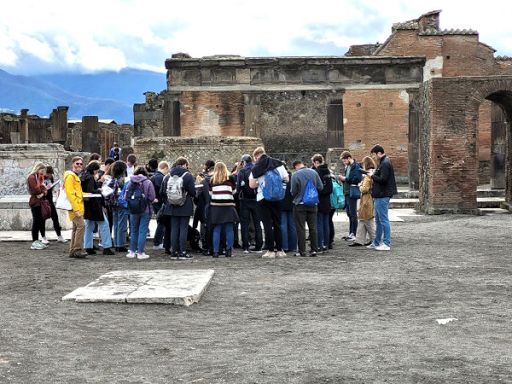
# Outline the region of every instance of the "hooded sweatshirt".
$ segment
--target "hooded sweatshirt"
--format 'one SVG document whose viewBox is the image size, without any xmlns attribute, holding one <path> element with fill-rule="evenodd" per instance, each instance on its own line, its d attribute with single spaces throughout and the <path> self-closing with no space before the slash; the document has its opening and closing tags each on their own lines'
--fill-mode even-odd
<svg viewBox="0 0 512 384">
<path fill-rule="evenodd" d="M 148 202 L 146 209 L 147 213 L 151 214 L 151 204 L 156 197 L 156 196 L 153 184 L 146 176 L 142 175 L 134 175 L 130 177 L 130 184 L 134 183 L 138 183 L 138 184 L 142 185 L 143 192 Z M 130 185 L 127 188 L 127 194 L 131 187 Z M 127 196 L 124 197 L 127 198 Z"/>
</svg>

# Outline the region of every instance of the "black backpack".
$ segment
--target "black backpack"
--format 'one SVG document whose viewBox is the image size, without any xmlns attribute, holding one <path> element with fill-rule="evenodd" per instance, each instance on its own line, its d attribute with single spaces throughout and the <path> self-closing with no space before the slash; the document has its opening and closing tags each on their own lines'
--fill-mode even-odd
<svg viewBox="0 0 512 384">
<path fill-rule="evenodd" d="M 241 169 L 239 173 L 242 177 L 241 184 L 240 182 L 241 187 L 240 196 L 241 199 L 256 199 L 257 194 L 257 190 L 249 187 L 249 180 L 250 170 L 245 169 Z"/>
<path fill-rule="evenodd" d="M 141 214 L 145 212 L 148 206 L 148 202 L 143 190 L 143 182 L 141 183 L 130 182 L 131 184 L 128 190 L 127 197 L 128 207 L 130 214 Z"/>
</svg>

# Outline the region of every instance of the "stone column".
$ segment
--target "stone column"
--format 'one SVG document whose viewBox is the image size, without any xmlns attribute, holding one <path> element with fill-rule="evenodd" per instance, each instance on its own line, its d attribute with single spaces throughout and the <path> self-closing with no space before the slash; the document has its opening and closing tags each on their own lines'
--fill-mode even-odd
<svg viewBox="0 0 512 384">
<path fill-rule="evenodd" d="M 406 89 L 409 96 L 409 117 L 408 122 L 409 126 L 408 131 L 408 168 L 409 188 L 412 190 L 419 190 L 419 170 L 418 166 L 419 160 L 419 131 L 420 117 L 419 94 L 419 89 Z"/>
<path fill-rule="evenodd" d="M 83 116 L 82 121 L 82 152 L 92 152 L 100 153 L 100 145 L 98 139 L 99 129 L 98 116 Z"/>
<path fill-rule="evenodd" d="M 28 120 L 28 113 L 29 109 L 21 109 L 20 114 L 21 115 L 22 131 L 23 135 L 22 135 L 24 139 L 24 143 L 28 144 L 29 143 L 29 139 Z"/>
<path fill-rule="evenodd" d="M 52 125 L 52 129 L 51 134 L 53 142 L 61 144 L 65 144 L 67 136 L 67 125 L 68 119 L 67 114 L 69 107 L 65 106 L 59 106 L 53 110 L 51 115 Z"/>
<path fill-rule="evenodd" d="M 261 137 L 261 130 L 259 126 L 259 119 L 261 111 L 261 107 L 260 94 L 258 93 L 251 92 L 249 93 L 244 93 L 244 119 L 245 123 L 244 132 L 244 136 Z"/>
</svg>

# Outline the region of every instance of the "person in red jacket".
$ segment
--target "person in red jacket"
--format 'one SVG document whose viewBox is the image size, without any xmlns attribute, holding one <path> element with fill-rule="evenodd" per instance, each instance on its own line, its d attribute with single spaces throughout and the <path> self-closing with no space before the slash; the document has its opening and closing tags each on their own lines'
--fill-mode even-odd
<svg viewBox="0 0 512 384">
<path fill-rule="evenodd" d="M 30 195 L 29 204 L 31 210 L 33 221 L 31 230 L 32 236 L 32 242 L 31 249 L 39 250 L 47 248 L 47 245 L 38 239 L 40 232 L 44 240 L 45 234 L 45 220 L 42 213 L 42 205 L 47 193 L 47 189 L 44 183 L 44 178 L 46 170 L 46 166 L 41 162 L 35 164 L 27 179 L 28 190 Z"/>
</svg>

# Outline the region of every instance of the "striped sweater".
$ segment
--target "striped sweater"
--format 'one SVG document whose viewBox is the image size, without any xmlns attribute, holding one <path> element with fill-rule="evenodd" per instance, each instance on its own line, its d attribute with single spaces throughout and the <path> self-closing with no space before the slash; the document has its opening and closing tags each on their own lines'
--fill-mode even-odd
<svg viewBox="0 0 512 384">
<path fill-rule="evenodd" d="M 231 206 L 235 206 L 234 198 L 233 196 L 236 192 L 236 185 L 234 181 L 230 178 L 221 184 L 213 185 L 209 186 L 211 200 L 210 203 L 211 206 L 217 206 L 222 207 Z"/>
</svg>

